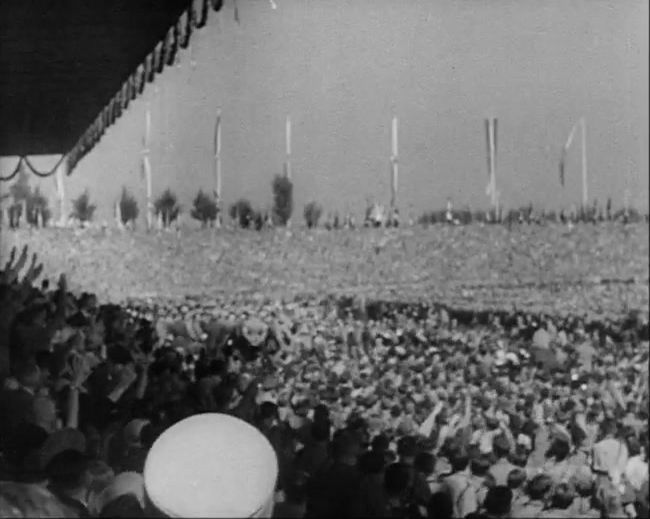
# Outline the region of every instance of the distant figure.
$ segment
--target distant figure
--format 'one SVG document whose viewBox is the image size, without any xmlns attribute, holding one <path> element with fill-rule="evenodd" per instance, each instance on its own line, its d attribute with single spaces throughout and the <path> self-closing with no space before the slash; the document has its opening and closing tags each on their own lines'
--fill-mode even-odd
<svg viewBox="0 0 650 519">
<path fill-rule="evenodd" d="M 337 230 L 340 228 L 340 220 L 338 212 L 337 212 L 334 217 L 333 223 L 333 227 L 336 231 Z"/>
<path fill-rule="evenodd" d="M 22 204 L 14 204 L 9 207 L 9 221 L 11 229 L 16 229 L 20 227 L 20 222 L 22 214 Z"/>
<path fill-rule="evenodd" d="M 264 225 L 264 219 L 261 213 L 262 212 L 256 212 L 254 218 L 254 224 L 255 230 L 260 231 L 263 229 Z"/>
<path fill-rule="evenodd" d="M 354 230 L 356 227 L 356 222 L 354 216 L 355 215 L 350 214 L 349 221 L 349 225 L 351 230 Z"/>
<path fill-rule="evenodd" d="M 386 217 L 384 209 L 382 205 L 378 204 L 374 204 L 371 216 L 374 228 L 378 228 L 383 226 L 386 222 Z"/>
<path fill-rule="evenodd" d="M 332 217 L 331 213 L 328 213 L 324 226 L 328 231 L 332 230 Z"/>
<path fill-rule="evenodd" d="M 447 199 L 447 204 L 445 216 L 446 222 L 449 224 L 453 223 L 453 206 L 450 198 Z"/>
</svg>

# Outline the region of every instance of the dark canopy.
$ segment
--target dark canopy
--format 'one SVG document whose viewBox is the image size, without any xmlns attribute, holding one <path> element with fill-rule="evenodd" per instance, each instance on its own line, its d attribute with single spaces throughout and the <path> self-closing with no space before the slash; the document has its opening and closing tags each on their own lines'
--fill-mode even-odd
<svg viewBox="0 0 650 519">
<path fill-rule="evenodd" d="M 184 0 L 1 0 L 0 5 L 0 155 L 58 154 L 68 151 L 93 121 L 128 77 L 167 32 L 191 1 Z"/>
</svg>

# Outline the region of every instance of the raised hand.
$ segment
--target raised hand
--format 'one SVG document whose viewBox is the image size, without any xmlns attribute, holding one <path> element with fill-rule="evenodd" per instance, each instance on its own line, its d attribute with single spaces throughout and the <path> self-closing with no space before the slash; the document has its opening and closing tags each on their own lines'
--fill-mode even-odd
<svg viewBox="0 0 650 519">
<path fill-rule="evenodd" d="M 16 246 L 13 246 L 10 255 L 9 259 L 5 265 L 5 266 L 3 270 L 7 271 L 11 270 L 14 260 L 15 262 L 16 250 L 17 252 Z"/>
<path fill-rule="evenodd" d="M 15 282 L 18 276 L 20 270 L 24 264 L 26 260 L 27 254 L 27 246 L 24 246 L 20 257 L 17 263 L 14 264 L 16 253 L 16 246 L 12 247 L 12 248 L 8 262 L 6 263 L 2 273 L 2 282 L 9 284 L 11 284 Z"/>
<path fill-rule="evenodd" d="M 133 364 L 128 364 L 119 371 L 118 378 L 118 382 L 117 386 L 121 388 L 128 388 L 134 383 L 137 378 L 137 374 L 135 368 Z"/>
<path fill-rule="evenodd" d="M 65 273 L 62 273 L 59 278 L 58 285 L 59 289 L 63 292 L 67 292 L 67 279 Z"/>
<path fill-rule="evenodd" d="M 72 358 L 71 369 L 71 387 L 79 389 L 85 382 L 91 373 L 92 372 L 92 368 L 86 356 L 80 355 L 76 355 Z"/>
<path fill-rule="evenodd" d="M 29 246 L 25 245 L 22 250 L 19 258 L 16 264 L 12 269 L 15 274 L 16 278 L 20 272 L 24 267 L 27 261 L 28 253 L 28 247 Z"/>
<path fill-rule="evenodd" d="M 38 257 L 37 253 L 33 253 L 31 263 L 29 268 L 23 279 L 23 284 L 30 284 L 34 282 L 40 275 L 43 269 L 43 264 L 41 263 L 37 265 Z"/>
</svg>

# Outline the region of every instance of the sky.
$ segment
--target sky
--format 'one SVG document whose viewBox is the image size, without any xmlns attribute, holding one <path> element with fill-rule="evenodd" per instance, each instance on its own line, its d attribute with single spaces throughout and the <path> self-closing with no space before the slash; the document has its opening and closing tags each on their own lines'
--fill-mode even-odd
<svg viewBox="0 0 650 519">
<path fill-rule="evenodd" d="M 144 206 L 145 194 L 140 165 L 146 108 L 150 107 L 153 131 L 150 144 L 154 194 L 172 187 L 186 209 L 199 188 L 211 191 L 214 181 L 213 146 L 216 111 L 221 107 L 223 126 L 223 188 L 226 204 L 244 196 L 262 209 L 271 207 L 271 177 L 283 170 L 285 117 L 290 114 L 293 122 L 292 161 L 296 212 L 313 199 L 329 210 L 362 212 L 368 197 L 388 203 L 390 175 L 390 125 L 393 114 L 399 117 L 400 206 L 403 213 L 442 208 L 448 196 L 456 206 L 487 207 L 487 169 L 485 117 L 498 118 L 497 186 L 506 209 L 530 203 L 555 209 L 581 201 L 581 154 L 579 133 L 568 153 L 565 188 L 559 184 L 558 163 L 562 146 L 576 120 L 585 116 L 590 200 L 611 198 L 620 206 L 627 188 L 631 205 L 648 209 L 648 2 L 643 0 L 315 0 L 277 0 L 277 11 L 265 0 L 239 1 L 240 24 L 235 23 L 230 2 L 218 13 L 211 12 L 207 26 L 194 34 L 191 48 L 179 53 L 178 65 L 165 69 L 108 132 L 65 182 L 69 198 L 88 188 L 98 204 L 98 217 L 108 219 L 123 184 L 132 189 Z M 2 174 L 13 168 L 16 158 L 0 158 Z M 42 180 L 44 191 L 53 193 L 54 179 Z M 55 157 L 34 159 L 46 167 Z"/>
</svg>

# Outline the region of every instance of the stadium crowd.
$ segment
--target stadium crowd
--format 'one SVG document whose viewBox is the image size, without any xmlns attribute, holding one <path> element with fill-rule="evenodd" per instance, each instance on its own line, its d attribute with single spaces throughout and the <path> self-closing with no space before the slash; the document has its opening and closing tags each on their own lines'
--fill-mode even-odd
<svg viewBox="0 0 650 519">
<path fill-rule="evenodd" d="M 597 322 L 522 313 L 476 314 L 422 304 L 239 301 L 227 305 L 190 300 L 174 307 L 151 301 L 123 306 L 101 305 L 93 294 L 71 294 L 63 274 L 54 287 L 46 280 L 36 284 L 43 268 L 25 247 L 19 255 L 15 249 L 0 276 L 0 517 L 129 517 L 158 515 L 146 497 L 143 471 L 149 449 L 165 429 L 194 414 L 212 412 L 232 414 L 256 426 L 274 447 L 279 463 L 274 515 L 278 517 L 404 517 L 411 518 L 648 517 L 648 316 L 634 315 L 622 322 Z"/>
</svg>

